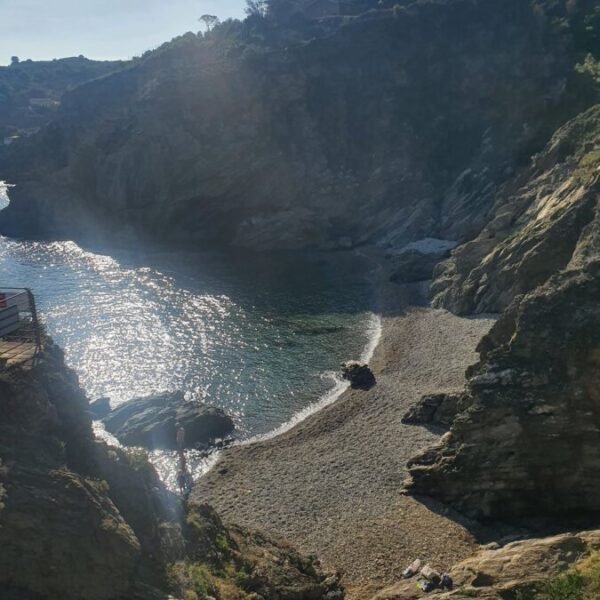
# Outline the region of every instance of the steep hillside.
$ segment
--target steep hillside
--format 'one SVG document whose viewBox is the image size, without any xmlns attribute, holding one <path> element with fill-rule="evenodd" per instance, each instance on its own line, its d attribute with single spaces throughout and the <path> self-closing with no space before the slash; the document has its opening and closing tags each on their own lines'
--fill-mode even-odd
<svg viewBox="0 0 600 600">
<path fill-rule="evenodd" d="M 119 61 L 92 61 L 80 56 L 52 61 L 16 61 L 8 67 L 0 67 L 0 138 L 17 135 L 45 125 L 55 117 L 62 97 L 66 92 L 81 84 L 115 71 L 123 67 L 127 63 Z"/>
<path fill-rule="evenodd" d="M 260 248 L 337 247 L 369 241 L 402 242 L 429 236 L 463 240 L 476 235 L 484 224 L 498 185 L 525 162 L 530 153 L 586 101 L 573 94 L 574 71 L 569 32 L 557 31 L 551 19 L 522 1 L 447 0 L 407 3 L 390 8 L 373 2 L 377 10 L 285 26 L 256 15 L 243 23 L 227 23 L 205 38 L 189 34 L 162 48 L 127 69 L 81 87 L 66 96 L 59 119 L 30 140 L 15 145 L 0 160 L 0 177 L 14 184 L 11 207 L 0 216 L 0 230 L 9 235 L 92 238 L 104 235 L 107 229 L 129 236 L 137 234 L 173 243 L 239 245 Z"/>
</svg>

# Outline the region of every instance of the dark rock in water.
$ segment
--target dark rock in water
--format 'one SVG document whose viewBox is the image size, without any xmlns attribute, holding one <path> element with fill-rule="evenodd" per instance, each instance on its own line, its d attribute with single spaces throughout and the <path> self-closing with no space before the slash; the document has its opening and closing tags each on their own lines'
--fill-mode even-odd
<svg viewBox="0 0 600 600">
<path fill-rule="evenodd" d="M 100 420 L 107 416 L 111 411 L 110 398 L 100 398 L 90 403 L 89 410 L 91 415 L 94 420 Z"/>
<path fill-rule="evenodd" d="M 367 390 L 371 388 L 375 385 L 376 381 L 375 377 L 368 365 L 364 365 L 354 361 L 350 361 L 342 364 L 342 374 L 345 380 L 350 381 L 352 389 L 360 389 Z"/>
<path fill-rule="evenodd" d="M 456 415 L 466 409 L 469 402 L 469 398 L 467 394 L 456 393 L 452 394 L 441 393 L 437 394 L 423 396 L 419 401 L 406 412 L 402 419 L 402 424 L 421 425 L 429 424 L 447 428 L 450 427 Z"/>
<path fill-rule="evenodd" d="M 180 423 L 185 429 L 185 447 L 190 448 L 200 444 L 206 444 L 217 438 L 223 438 L 232 432 L 234 428 L 233 420 L 221 409 L 195 401 L 186 401 L 182 392 L 172 392 L 129 401 L 111 412 L 103 421 L 107 430 L 126 446 L 140 446 L 151 449 L 176 449 L 176 424 Z"/>
</svg>

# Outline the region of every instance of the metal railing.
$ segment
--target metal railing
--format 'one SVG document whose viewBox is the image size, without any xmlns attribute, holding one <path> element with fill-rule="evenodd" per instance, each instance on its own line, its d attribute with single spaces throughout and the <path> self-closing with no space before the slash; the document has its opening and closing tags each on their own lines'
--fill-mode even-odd
<svg viewBox="0 0 600 600">
<path fill-rule="evenodd" d="M 7 288 L 0 287 L 0 338 L 6 340 L 15 340 L 34 343 L 36 355 L 42 351 L 42 331 L 38 316 L 34 295 L 29 288 Z"/>
</svg>

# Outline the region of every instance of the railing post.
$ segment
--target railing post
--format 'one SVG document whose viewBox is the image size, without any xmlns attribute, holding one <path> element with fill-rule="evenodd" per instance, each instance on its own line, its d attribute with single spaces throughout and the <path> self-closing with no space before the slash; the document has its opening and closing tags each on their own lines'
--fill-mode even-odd
<svg viewBox="0 0 600 600">
<path fill-rule="evenodd" d="M 25 288 L 27 293 L 31 311 L 32 317 L 32 322 L 34 327 L 34 331 L 36 347 L 36 354 L 42 351 L 41 331 L 38 318 L 34 295 L 29 288 Z"/>
</svg>

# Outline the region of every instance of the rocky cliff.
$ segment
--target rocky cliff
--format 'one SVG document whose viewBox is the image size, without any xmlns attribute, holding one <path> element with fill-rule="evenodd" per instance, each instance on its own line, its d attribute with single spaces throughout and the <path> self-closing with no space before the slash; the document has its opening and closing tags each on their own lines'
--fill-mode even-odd
<svg viewBox="0 0 600 600">
<path fill-rule="evenodd" d="M 499 185 L 524 163 L 557 126 L 587 101 L 575 94 L 571 33 L 555 27 L 551 17 L 522 1 L 447 0 L 396 4 L 369 2 L 343 16 L 285 26 L 270 17 L 253 17 L 242 23 L 226 23 L 206 37 L 187 34 L 113 75 L 79 87 L 64 98 L 60 117 L 33 138 L 14 145 L 0 159 L 0 178 L 15 184 L 10 208 L 0 215 L 0 231 L 17 236 L 96 238 L 117 232 L 127 236 L 140 235 L 171 243 L 237 245 L 259 248 L 329 248 L 366 242 L 403 243 L 429 236 L 463 241 L 476 235 L 485 223 Z"/>
<path fill-rule="evenodd" d="M 301 597 L 332 600 L 344 598 L 337 577 L 323 574 L 315 558 L 304 558 L 287 545 L 274 543 L 263 536 L 238 528 L 226 529 L 212 509 L 206 506 L 186 506 L 165 488 L 143 454 L 110 447 L 94 439 L 87 401 L 73 373 L 65 367 L 61 351 L 48 340 L 41 360 L 29 371 L 18 366 L 0 370 L 0 597 L 7 598 L 94 600 L 123 599 L 162 600 L 171 593 L 189 600 L 203 600 L 210 596 L 219 600 L 275 598 L 290 600 Z"/>
<path fill-rule="evenodd" d="M 600 417 L 600 174 L 600 107 L 595 107 L 570 122 L 556 134 L 545 151 L 536 157 L 530 172 L 508 185 L 498 201 L 494 217 L 475 240 L 455 250 L 451 258 L 439 266 L 433 288 L 436 303 L 462 313 L 506 309 L 493 329 L 480 343 L 481 361 L 468 371 L 466 399 L 450 429 L 437 447 L 429 449 L 411 462 L 412 492 L 440 497 L 474 516 L 495 518 L 548 514 L 578 514 L 597 512 Z"/>
</svg>

